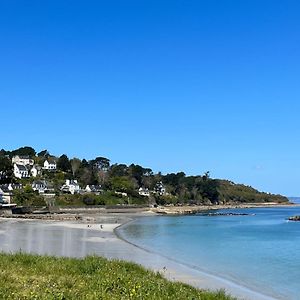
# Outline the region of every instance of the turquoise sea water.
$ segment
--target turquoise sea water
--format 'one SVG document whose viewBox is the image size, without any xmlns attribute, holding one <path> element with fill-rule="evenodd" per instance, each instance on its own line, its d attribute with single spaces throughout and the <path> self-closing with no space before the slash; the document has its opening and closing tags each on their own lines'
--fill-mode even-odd
<svg viewBox="0 0 300 300">
<path fill-rule="evenodd" d="M 141 218 L 119 229 L 119 233 L 127 240 L 141 247 L 168 257 L 189 266 L 226 279 L 267 295 L 280 299 L 286 299 L 293 300 L 300 299 L 300 222 L 290 222 L 285 219 L 293 215 L 300 214 L 300 207 L 290 207 L 288 208 L 267 208 L 224 210 L 220 212 L 236 212 L 254 214 L 246 216 L 204 216 L 198 215 L 169 217 L 171 216 L 149 217 Z"/>
</svg>

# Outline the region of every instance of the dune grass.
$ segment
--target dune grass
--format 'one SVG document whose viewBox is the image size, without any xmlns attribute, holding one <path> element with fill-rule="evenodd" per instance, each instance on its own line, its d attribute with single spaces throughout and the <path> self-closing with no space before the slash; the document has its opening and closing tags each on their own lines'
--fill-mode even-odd
<svg viewBox="0 0 300 300">
<path fill-rule="evenodd" d="M 68 299 L 101 299 L 105 300 L 118 299 L 151 299 L 155 300 L 162 299 L 174 299 L 233 300 L 233 298 L 226 295 L 223 291 L 213 292 L 201 291 L 185 284 L 171 282 L 165 279 L 158 273 L 146 270 L 139 265 L 123 261 L 115 260 L 108 260 L 102 257 L 90 256 L 83 259 L 66 258 L 32 255 L 22 253 L 12 254 L 8 254 L 0 253 L 0 299 L 55 299 L 59 300 Z"/>
</svg>

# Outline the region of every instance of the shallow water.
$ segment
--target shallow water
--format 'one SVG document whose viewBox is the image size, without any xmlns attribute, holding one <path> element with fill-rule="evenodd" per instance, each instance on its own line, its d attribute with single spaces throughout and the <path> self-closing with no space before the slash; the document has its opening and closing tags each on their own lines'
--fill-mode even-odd
<svg viewBox="0 0 300 300">
<path fill-rule="evenodd" d="M 299 299 L 300 289 L 299 279 L 300 275 L 300 222 L 289 222 L 285 219 L 292 215 L 300 214 L 300 207 L 291 207 L 287 208 L 265 208 L 234 210 L 236 212 L 255 214 L 247 216 L 178 216 L 174 217 L 164 216 L 153 218 L 142 218 L 121 228 L 119 232 L 129 241 L 148 250 L 164 255 L 189 266 L 232 281 L 262 293 L 281 299 Z"/>
<path fill-rule="evenodd" d="M 93 243 L 88 241 L 88 239 L 95 236 L 95 231 L 90 231 L 78 229 L 74 229 L 56 225 L 51 223 L 35 221 L 21 221 L 9 220 L 0 222 L 0 250 L 6 252 L 15 252 L 22 251 L 30 253 L 55 255 L 59 256 L 82 257 L 86 255 L 95 253 L 97 249 Z"/>
</svg>

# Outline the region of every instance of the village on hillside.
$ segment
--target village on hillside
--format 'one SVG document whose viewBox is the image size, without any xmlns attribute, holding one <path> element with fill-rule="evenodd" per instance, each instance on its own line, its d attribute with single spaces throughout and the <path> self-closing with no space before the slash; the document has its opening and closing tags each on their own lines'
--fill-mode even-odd
<svg viewBox="0 0 300 300">
<path fill-rule="evenodd" d="M 31 147 L 26 146 L 12 151 L 0 150 L 0 209 L 9 208 L 15 206 L 36 207 L 104 205 L 141 205 L 146 206 L 169 205 L 211 205 L 243 203 L 288 202 L 287 198 L 280 195 L 275 195 L 258 191 L 250 186 L 236 184 L 231 181 L 219 179 L 212 179 L 208 171 L 202 175 L 188 176 L 183 172 L 165 174 L 155 173 L 149 168 L 145 168 L 136 164 L 111 164 L 109 159 L 104 157 L 97 157 L 90 160 L 75 158 L 70 159 L 64 154 L 58 157 L 50 154 L 46 149 L 38 153 Z"/>
<path fill-rule="evenodd" d="M 108 186 L 108 173 L 111 168 L 108 159 L 101 157 L 89 162 L 83 161 L 86 166 L 82 167 L 82 162 L 76 158 L 69 160 L 65 154 L 60 157 L 50 156 L 47 151 L 41 155 L 13 155 L 10 159 L 10 155 L 5 155 L 6 160 L 11 162 L 11 174 L 7 171 L 1 171 L 2 181 L 0 185 L 0 205 L 2 208 L 15 206 L 16 204 L 27 204 L 16 201 L 21 193 L 29 193 L 43 197 L 46 205 L 54 205 L 56 198 L 62 195 L 103 195 L 110 188 L 114 189 L 109 191 L 114 193 L 116 200 L 109 204 L 117 204 L 117 202 L 129 203 L 128 200 L 132 195 L 144 200 L 140 203 L 150 204 L 149 199 L 152 195 L 163 196 L 167 196 L 166 188 L 162 182 L 158 180 L 152 188 L 137 184 L 137 181 L 130 185 L 125 178 L 118 183 L 118 179 L 125 176 L 115 176 L 116 184 Z M 80 168 L 84 169 L 86 176 L 82 178 L 79 174 Z M 124 165 L 118 169 L 124 169 Z M 151 173 L 147 168 L 150 177 Z M 137 168 L 143 169 L 139 165 Z M 100 180 L 104 184 L 99 184 Z M 111 166 L 113 168 L 118 166 Z"/>
</svg>

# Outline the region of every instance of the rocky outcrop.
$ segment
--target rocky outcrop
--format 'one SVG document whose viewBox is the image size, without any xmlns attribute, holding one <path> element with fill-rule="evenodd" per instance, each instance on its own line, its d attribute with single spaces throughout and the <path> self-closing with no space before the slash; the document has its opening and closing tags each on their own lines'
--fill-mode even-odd
<svg viewBox="0 0 300 300">
<path fill-rule="evenodd" d="M 290 221 L 300 221 L 300 215 L 295 215 L 297 216 L 292 216 L 287 219 Z"/>
<path fill-rule="evenodd" d="M 219 212 L 214 212 L 216 213 L 201 213 L 201 215 L 206 216 L 251 216 L 256 214 L 250 213 L 252 214 L 248 213 L 241 213 L 227 212 L 223 213 Z"/>
</svg>

